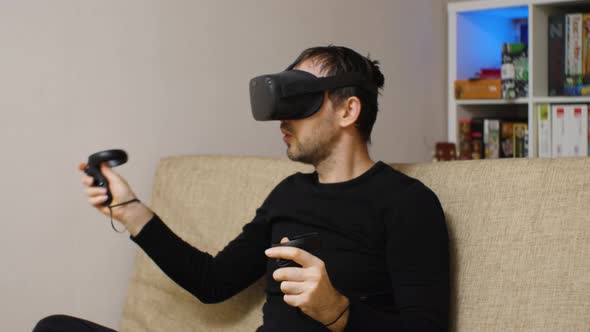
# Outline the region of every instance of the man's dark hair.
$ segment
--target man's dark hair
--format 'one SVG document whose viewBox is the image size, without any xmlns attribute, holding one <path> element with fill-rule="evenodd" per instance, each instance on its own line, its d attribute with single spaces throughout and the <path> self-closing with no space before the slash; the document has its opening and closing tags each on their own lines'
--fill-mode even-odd
<svg viewBox="0 0 590 332">
<path fill-rule="evenodd" d="M 314 47 L 304 50 L 297 58 L 286 70 L 291 70 L 296 66 L 306 60 L 310 59 L 317 62 L 320 66 L 320 70 L 328 76 L 335 76 L 342 73 L 353 72 L 359 72 L 370 78 L 372 82 L 378 89 L 382 89 L 384 82 L 384 77 L 379 68 L 379 62 L 375 60 L 371 60 L 369 56 L 365 57 L 351 49 L 345 47 L 329 45 L 330 46 Z M 369 144 L 371 143 L 371 134 L 378 110 L 378 94 L 369 92 L 364 89 L 357 87 L 346 87 L 344 88 L 339 88 L 328 91 L 328 95 L 333 104 L 337 106 L 349 97 L 356 96 L 361 102 L 361 112 L 357 120 L 356 124 L 363 139 Z"/>
</svg>

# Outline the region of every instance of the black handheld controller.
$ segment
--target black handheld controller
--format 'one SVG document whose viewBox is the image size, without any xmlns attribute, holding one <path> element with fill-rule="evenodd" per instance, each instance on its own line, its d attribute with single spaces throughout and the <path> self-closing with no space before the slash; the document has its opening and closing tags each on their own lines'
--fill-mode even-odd
<svg viewBox="0 0 590 332">
<path fill-rule="evenodd" d="M 272 247 L 285 246 L 296 247 L 306 251 L 313 254 L 321 248 L 321 243 L 319 233 L 314 232 L 312 233 L 308 233 L 296 236 L 291 239 L 288 242 L 276 244 L 272 244 Z M 277 259 L 277 263 L 279 267 L 300 267 L 300 265 L 290 260 L 282 259 Z"/>
<path fill-rule="evenodd" d="M 126 163 L 128 159 L 127 153 L 123 150 L 117 149 L 109 150 L 98 152 L 89 156 L 87 165 L 84 171 L 86 174 L 94 178 L 93 186 L 103 187 L 107 189 L 107 200 L 101 205 L 108 206 L 112 201 L 112 195 L 109 189 L 109 184 L 107 178 L 100 172 L 100 165 L 106 161 L 109 167 L 115 167 Z"/>
</svg>

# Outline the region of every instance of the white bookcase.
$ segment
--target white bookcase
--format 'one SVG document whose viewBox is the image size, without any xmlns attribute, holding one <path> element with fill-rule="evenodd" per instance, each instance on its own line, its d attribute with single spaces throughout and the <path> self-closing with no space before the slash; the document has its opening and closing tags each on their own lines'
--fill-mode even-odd
<svg viewBox="0 0 590 332">
<path fill-rule="evenodd" d="M 529 133 L 529 157 L 537 157 L 536 126 L 536 105 L 546 103 L 590 103 L 590 97 L 548 97 L 548 17 L 553 14 L 566 13 L 583 10 L 590 13 L 590 0 L 482 0 L 448 4 L 448 141 L 458 143 L 459 120 L 484 116 L 504 118 L 509 117 L 520 117 L 528 119 Z M 469 79 L 481 68 L 498 67 L 501 63 L 501 44 L 505 42 L 513 42 L 514 36 L 513 22 L 518 19 L 528 19 L 529 81 L 529 96 L 511 101 L 501 100 L 455 100 L 454 83 L 456 79 Z"/>
</svg>

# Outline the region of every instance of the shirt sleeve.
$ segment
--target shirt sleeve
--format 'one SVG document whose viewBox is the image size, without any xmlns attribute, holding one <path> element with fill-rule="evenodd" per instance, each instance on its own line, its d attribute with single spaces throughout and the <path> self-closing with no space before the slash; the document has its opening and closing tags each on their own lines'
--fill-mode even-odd
<svg viewBox="0 0 590 332">
<path fill-rule="evenodd" d="M 264 253 L 268 246 L 270 239 L 265 207 L 256 210 L 256 214 L 252 221 L 243 226 L 241 233 L 224 247 L 217 255 L 213 256 L 194 247 L 180 238 L 155 214 L 152 218 L 135 237 L 131 236 L 131 240 L 138 244 L 163 272 L 180 286 L 188 291 L 204 303 L 215 303 L 223 301 L 233 296 L 253 283 L 265 274 L 267 258 Z"/>
<path fill-rule="evenodd" d="M 363 331 L 448 331 L 449 279 L 449 265 L 448 234 L 443 210 L 437 196 L 423 184 L 418 182 L 409 187 L 395 205 L 385 209 L 386 251 L 387 266 L 392 284 L 395 313 L 388 313 L 376 310 L 357 299 L 350 298 L 351 304 L 349 318 L 344 332 Z"/>
</svg>

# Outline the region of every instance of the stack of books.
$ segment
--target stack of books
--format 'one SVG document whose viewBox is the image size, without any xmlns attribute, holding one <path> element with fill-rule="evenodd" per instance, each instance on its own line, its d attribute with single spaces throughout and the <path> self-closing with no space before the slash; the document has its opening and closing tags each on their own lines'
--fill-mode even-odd
<svg viewBox="0 0 590 332">
<path fill-rule="evenodd" d="M 470 120 L 461 120 L 459 127 L 459 160 L 478 159 L 516 158 L 534 156 L 542 158 L 583 157 L 590 156 L 590 106 L 586 104 L 538 104 L 536 108 L 535 117 L 536 129 L 534 139 L 537 143 L 537 153 L 529 150 L 529 130 L 527 121 L 523 119 L 474 118 Z"/>
<path fill-rule="evenodd" d="M 549 27 L 548 31 L 549 47 L 548 59 L 549 67 L 549 74 L 548 87 L 550 96 L 590 96 L 590 13 L 572 13 L 568 14 L 554 15 L 549 17 Z"/>
<path fill-rule="evenodd" d="M 481 118 L 476 118 L 469 120 L 460 120 L 459 153 L 459 159 L 465 160 L 478 159 L 521 158 L 529 156 L 528 127 L 526 120 L 518 119 L 503 119 Z"/>
<path fill-rule="evenodd" d="M 537 127 L 538 157 L 579 157 L 590 156 L 589 141 L 590 139 L 588 105 L 581 104 L 557 105 L 543 104 L 537 106 Z"/>
</svg>

